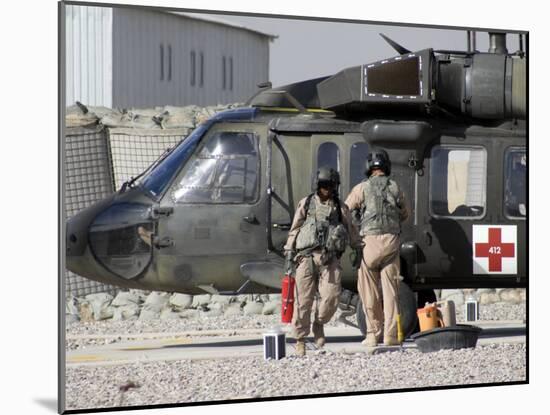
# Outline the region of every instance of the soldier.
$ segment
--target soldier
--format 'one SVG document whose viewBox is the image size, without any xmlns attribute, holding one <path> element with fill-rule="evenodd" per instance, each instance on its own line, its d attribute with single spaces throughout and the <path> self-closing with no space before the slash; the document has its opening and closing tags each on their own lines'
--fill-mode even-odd
<svg viewBox="0 0 550 415">
<path fill-rule="evenodd" d="M 339 260 L 350 238 L 353 246 L 361 241 L 351 222 L 349 210 L 338 198 L 338 188 L 340 181 L 338 172 L 331 168 L 322 167 L 317 171 L 316 182 L 316 191 L 300 201 L 297 208 L 285 247 L 287 273 L 291 273 L 296 263 L 295 308 L 292 322 L 296 344 L 296 355 L 301 356 L 305 355 L 305 337 L 310 333 L 310 318 L 315 292 L 319 291 L 318 305 L 312 327 L 315 344 L 320 348 L 324 346 L 325 340 L 323 325 L 331 319 L 337 308 L 341 287 L 341 269 Z"/>
<path fill-rule="evenodd" d="M 367 324 L 367 334 L 362 343 L 370 348 L 382 342 L 386 345 L 398 345 L 397 330 L 398 298 L 397 297 L 400 271 L 399 244 L 400 225 L 409 215 L 404 195 L 395 181 L 389 178 L 391 170 L 391 163 L 387 153 L 383 150 L 372 150 L 366 160 L 366 179 L 354 187 L 344 203 L 352 211 L 360 211 L 360 234 L 363 239 L 363 256 L 358 274 L 358 291 L 362 302 Z M 382 299 L 379 288 L 380 284 L 382 289 Z"/>
</svg>

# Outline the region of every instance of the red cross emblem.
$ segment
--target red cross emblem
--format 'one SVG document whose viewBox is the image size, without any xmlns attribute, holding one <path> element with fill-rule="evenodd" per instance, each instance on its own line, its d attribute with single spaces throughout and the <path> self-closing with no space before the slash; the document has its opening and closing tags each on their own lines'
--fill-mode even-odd
<svg viewBox="0 0 550 415">
<path fill-rule="evenodd" d="M 475 257 L 487 257 L 489 261 L 489 272 L 498 272 L 502 271 L 502 258 L 509 258 L 515 256 L 515 243 L 503 243 L 501 237 L 502 228 L 489 228 L 488 231 L 489 236 L 488 239 L 488 243 L 475 243 Z"/>
</svg>

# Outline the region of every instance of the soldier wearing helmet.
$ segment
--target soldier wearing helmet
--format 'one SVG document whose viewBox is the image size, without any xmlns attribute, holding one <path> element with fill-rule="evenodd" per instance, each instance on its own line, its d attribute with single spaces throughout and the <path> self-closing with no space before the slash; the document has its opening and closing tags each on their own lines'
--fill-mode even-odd
<svg viewBox="0 0 550 415">
<path fill-rule="evenodd" d="M 410 216 L 404 195 L 396 182 L 389 178 L 391 171 L 391 163 L 387 153 L 383 149 L 371 150 L 367 158 L 365 172 L 367 179 L 355 186 L 350 193 L 345 202 L 348 208 L 360 214 L 360 232 L 363 242 L 363 256 L 358 274 L 358 291 L 362 301 L 367 325 L 367 334 L 363 344 L 372 348 L 382 342 L 386 345 L 398 345 L 397 328 L 398 300 L 397 296 L 400 271 L 399 244 L 400 224 Z"/>
<path fill-rule="evenodd" d="M 295 308 L 292 322 L 296 344 L 296 355 L 305 356 L 305 338 L 312 330 L 317 347 L 324 347 L 325 339 L 323 325 L 331 319 L 337 308 L 341 287 L 341 275 L 340 258 L 351 239 L 352 246 L 360 243 L 360 239 L 351 222 L 349 210 L 338 198 L 338 190 L 340 179 L 337 170 L 322 166 L 316 173 L 315 192 L 304 198 L 299 202 L 284 249 L 286 254 L 286 272 L 292 274 L 296 263 Z M 318 290 L 319 296 L 313 324 L 310 321 L 314 297 Z"/>
</svg>

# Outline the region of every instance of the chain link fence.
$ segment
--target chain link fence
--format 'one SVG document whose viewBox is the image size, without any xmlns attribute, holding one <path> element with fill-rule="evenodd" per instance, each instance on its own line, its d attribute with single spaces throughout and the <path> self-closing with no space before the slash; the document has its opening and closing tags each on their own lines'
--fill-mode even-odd
<svg viewBox="0 0 550 415">
<path fill-rule="evenodd" d="M 122 128 L 109 128 L 107 137 L 110 151 L 114 184 L 116 189 L 119 189 L 125 181 L 132 177 L 136 177 L 161 156 L 167 149 L 172 148 L 190 133 L 191 129 L 151 130 L 134 129 Z"/>
<path fill-rule="evenodd" d="M 66 219 L 112 193 L 113 189 L 113 184 L 105 129 L 99 126 L 89 128 L 78 127 L 67 129 L 65 137 L 65 197 Z M 66 282 L 66 296 L 82 296 L 93 293 L 102 292 L 116 293 L 116 287 L 87 279 L 67 270 L 65 274 Z"/>
<path fill-rule="evenodd" d="M 65 198 L 67 219 L 82 210 L 108 196 L 130 178 L 137 176 L 169 148 L 176 145 L 189 134 L 190 129 L 154 130 L 108 128 L 99 126 L 91 128 L 68 128 L 65 139 Z M 87 279 L 66 270 L 66 296 L 81 297 L 92 293 L 107 292 L 114 295 L 120 290 L 114 286 Z"/>
<path fill-rule="evenodd" d="M 86 107 L 80 103 L 67 109 L 66 124 L 64 164 L 65 170 L 65 197 L 66 219 L 108 196 L 121 187 L 124 182 L 140 174 L 164 153 L 167 149 L 176 145 L 190 133 L 197 124 L 219 111 L 235 106 L 233 105 L 201 108 L 196 106 L 184 107 L 169 107 L 140 110 L 119 111 L 101 107 Z M 116 294 L 120 288 L 90 280 L 66 270 L 66 297 L 81 297 L 92 293 L 105 292 Z"/>
</svg>

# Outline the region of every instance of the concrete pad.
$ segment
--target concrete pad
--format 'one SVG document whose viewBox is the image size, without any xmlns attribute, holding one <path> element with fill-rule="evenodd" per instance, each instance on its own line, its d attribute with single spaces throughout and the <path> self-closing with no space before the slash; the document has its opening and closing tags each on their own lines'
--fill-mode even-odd
<svg viewBox="0 0 550 415">
<path fill-rule="evenodd" d="M 72 350 L 67 352 L 67 366 L 126 364 L 130 362 L 143 361 L 164 361 L 188 359 L 192 360 L 233 358 L 245 356 L 263 356 L 262 334 L 268 329 L 255 329 L 253 330 L 235 330 L 231 334 L 227 330 L 219 335 L 206 336 L 201 331 L 201 336 L 183 335 L 164 333 L 164 338 L 145 338 L 98 346 L 87 347 L 80 350 Z M 360 344 L 363 338 L 357 329 L 346 327 L 325 327 L 327 342 L 323 350 L 335 353 L 346 353 L 351 354 L 360 353 L 375 354 L 399 351 L 416 348 L 415 342 L 409 340 L 405 341 L 402 346 L 379 346 L 375 349 L 370 349 Z M 478 341 L 478 345 L 501 343 L 525 343 L 525 326 L 508 324 L 500 327 L 494 322 L 491 327 L 482 332 Z M 293 354 L 295 341 L 287 335 L 287 357 Z M 306 345 L 309 351 L 317 351 L 312 338 L 308 338 Z M 284 325 L 283 330 L 288 333 L 290 327 Z"/>
</svg>

